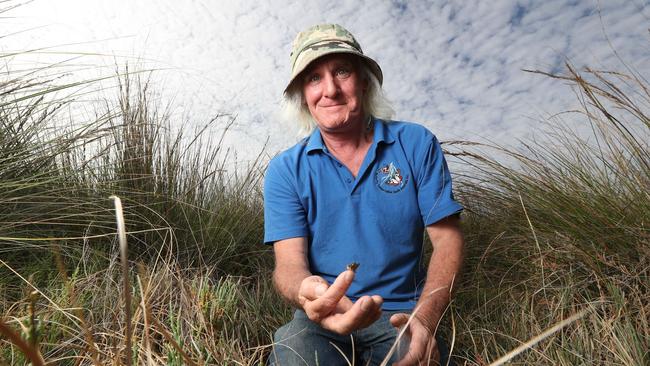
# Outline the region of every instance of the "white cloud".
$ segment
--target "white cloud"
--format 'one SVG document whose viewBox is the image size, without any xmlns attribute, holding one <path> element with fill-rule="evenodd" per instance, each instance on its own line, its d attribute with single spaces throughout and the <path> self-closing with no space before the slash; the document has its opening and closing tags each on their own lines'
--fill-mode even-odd
<svg viewBox="0 0 650 366">
<path fill-rule="evenodd" d="M 236 114 L 239 119 L 230 140 L 246 158 L 269 138 L 271 153 L 291 145 L 295 140 L 275 115 L 289 71 L 288 62 L 291 42 L 298 31 L 318 22 L 335 22 L 344 25 L 354 33 L 367 53 L 380 63 L 384 71 L 387 94 L 394 100 L 399 118 L 422 122 L 443 139 L 475 139 L 483 137 L 508 144 L 529 134 L 533 119 L 543 114 L 558 112 L 577 104 L 571 90 L 559 82 L 521 71 L 525 68 L 560 71 L 566 57 L 578 66 L 588 65 L 619 70 L 623 67 L 611 50 L 605 34 L 622 59 L 647 76 L 650 69 L 648 35 L 649 5 L 640 0 L 592 1 L 551 0 L 545 1 L 395 1 L 391 2 L 361 1 L 296 2 L 284 0 L 266 2 L 246 1 L 62 0 L 57 2 L 41 0 L 14 9 L 12 21 L 3 23 L 0 35 L 37 26 L 46 26 L 4 38 L 3 51 L 80 42 L 91 42 L 56 50 L 84 51 L 135 57 L 128 61 L 170 70 L 154 73 L 155 87 L 166 99 L 173 98 L 177 115 L 203 122 L 220 112 Z M 78 61 L 113 69 L 114 57 L 88 57 Z M 38 55 L 40 61 L 47 62 L 47 55 Z"/>
</svg>

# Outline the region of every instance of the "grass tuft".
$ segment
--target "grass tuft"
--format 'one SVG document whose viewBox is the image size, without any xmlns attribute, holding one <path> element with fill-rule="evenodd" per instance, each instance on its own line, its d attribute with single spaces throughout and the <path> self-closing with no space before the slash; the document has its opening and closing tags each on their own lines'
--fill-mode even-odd
<svg viewBox="0 0 650 366">
<path fill-rule="evenodd" d="M 558 75 L 536 72 L 572 84 L 583 108 L 547 120 L 547 132 L 541 139 L 523 144 L 521 149 L 508 149 L 497 146 L 458 144 L 455 153 L 471 168 L 458 178 L 459 196 L 467 209 L 464 221 L 468 252 L 464 276 L 454 304 L 462 328 L 458 335 L 461 353 L 457 356 L 471 364 L 487 364 L 518 347 L 534 335 L 546 334 L 545 330 L 589 309 L 582 320 L 549 335 L 534 347 L 530 345 L 515 359 L 522 364 L 608 364 L 643 365 L 649 362 L 650 337 L 648 331 L 649 266 L 650 218 L 650 121 L 649 117 L 650 95 L 644 79 L 638 76 L 587 69 L 579 72 L 567 63 L 566 74 Z M 507 157 L 504 162 L 486 156 L 489 149 Z"/>
</svg>

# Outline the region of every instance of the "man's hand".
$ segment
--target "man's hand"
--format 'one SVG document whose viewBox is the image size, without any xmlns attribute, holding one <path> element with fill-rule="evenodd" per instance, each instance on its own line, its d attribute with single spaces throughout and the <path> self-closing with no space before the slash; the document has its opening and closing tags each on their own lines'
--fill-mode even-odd
<svg viewBox="0 0 650 366">
<path fill-rule="evenodd" d="M 430 330 L 415 316 L 408 325 L 405 335 L 410 341 L 408 352 L 403 358 L 392 366 L 433 365 L 440 365 L 440 356 L 435 338 Z M 390 317 L 390 321 L 393 326 L 399 329 L 407 324 L 410 314 L 397 313 Z"/>
<path fill-rule="evenodd" d="M 317 323 L 322 327 L 339 334 L 346 335 L 353 331 L 367 327 L 380 318 L 383 299 L 377 295 L 360 297 L 355 304 L 345 295 L 354 278 L 354 270 L 348 269 L 340 274 L 331 286 L 321 276 L 308 276 L 301 283 L 298 296 L 299 302 L 309 319 Z"/>
</svg>

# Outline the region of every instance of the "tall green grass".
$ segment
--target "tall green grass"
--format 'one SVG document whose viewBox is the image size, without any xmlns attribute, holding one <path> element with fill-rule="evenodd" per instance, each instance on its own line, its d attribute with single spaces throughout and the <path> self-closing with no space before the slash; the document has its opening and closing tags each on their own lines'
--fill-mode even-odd
<svg viewBox="0 0 650 366">
<path fill-rule="evenodd" d="M 454 306 L 460 356 L 472 364 L 486 364 L 564 319 L 585 309 L 584 317 L 543 341 L 536 347 L 514 358 L 512 362 L 522 364 L 574 365 L 578 364 L 643 365 L 650 363 L 650 226 L 650 97 L 646 81 L 640 76 L 586 69 L 579 72 L 569 65 L 565 75 L 541 74 L 568 82 L 574 87 L 583 108 L 546 121 L 551 129 L 542 140 L 533 141 L 517 150 L 497 148 L 498 153 L 508 155 L 507 165 L 485 157 L 486 149 L 467 149 L 461 154 L 472 169 L 459 180 L 460 194 L 467 209 L 464 222 L 469 254 Z M 576 123 L 583 123 L 589 128 L 575 129 Z"/>
<path fill-rule="evenodd" d="M 26 89 L 24 80 L 7 70 L 8 77 L 0 83 L 0 290 L 1 333 L 7 338 L 0 339 L 0 363 L 25 364 L 28 354 L 55 364 L 186 364 L 256 363 L 265 353 L 270 331 L 287 315 L 287 309 L 267 306 L 279 302 L 270 285 L 270 252 L 260 244 L 262 232 L 261 161 L 251 162 L 247 169 L 228 170 L 229 152 L 222 149 L 222 136 L 209 133 L 216 125 L 226 131 L 233 120 L 220 115 L 197 130 L 188 130 L 185 121 L 171 121 L 164 108 L 150 101 L 148 80 L 135 73 L 117 74 L 117 99 L 93 106 L 95 113 L 65 125 L 67 100 L 56 99 L 61 86 L 34 74 Z M 130 268 L 127 276 L 132 297 L 132 361 L 127 363 L 125 349 L 127 334 L 121 271 L 117 263 L 116 223 L 110 195 L 122 197 L 128 233 Z M 26 339 L 29 352 L 25 353 L 12 339 Z"/>
<path fill-rule="evenodd" d="M 194 132 L 183 130 L 174 134 L 169 116 L 157 114 L 161 107 L 152 107 L 147 98 L 147 82 L 138 85 L 137 95 L 132 95 L 133 83 L 127 75 L 120 82 L 119 99 L 115 106 L 108 104 L 95 120 L 87 121 L 82 129 L 58 131 L 52 124 L 57 109 L 42 108 L 43 112 L 36 116 L 31 112 L 44 102 L 41 98 L 7 108 L 0 122 L 3 128 L 1 168 L 4 221 L 0 229 L 0 235 L 16 244 L 4 250 L 16 253 L 28 245 L 32 250 L 47 249 L 48 239 L 105 236 L 114 232 L 114 222 L 107 197 L 113 194 L 123 197 L 133 241 L 132 255 L 151 258 L 158 254 L 161 241 L 173 247 L 176 255 L 188 261 L 208 259 L 229 269 L 246 272 L 246 265 L 255 265 L 256 257 L 244 254 L 259 251 L 258 241 L 261 231 L 261 195 L 258 189 L 262 171 L 259 162 L 253 162 L 246 172 L 232 172 L 225 168 L 228 157 L 218 140 L 206 133 L 211 125 L 232 123 L 225 117 L 217 117 L 202 129 Z M 96 245 L 112 245 L 109 237 Z"/>
</svg>

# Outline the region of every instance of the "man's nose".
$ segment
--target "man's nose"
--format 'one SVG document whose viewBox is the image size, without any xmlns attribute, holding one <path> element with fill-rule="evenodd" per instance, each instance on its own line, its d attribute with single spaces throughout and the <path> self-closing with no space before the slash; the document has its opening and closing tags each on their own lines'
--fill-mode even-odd
<svg viewBox="0 0 650 366">
<path fill-rule="evenodd" d="M 334 77 L 330 75 L 324 78 L 324 93 L 327 97 L 331 98 L 335 97 L 338 93 L 339 89 L 339 86 L 337 81 L 335 77 Z"/>
</svg>

